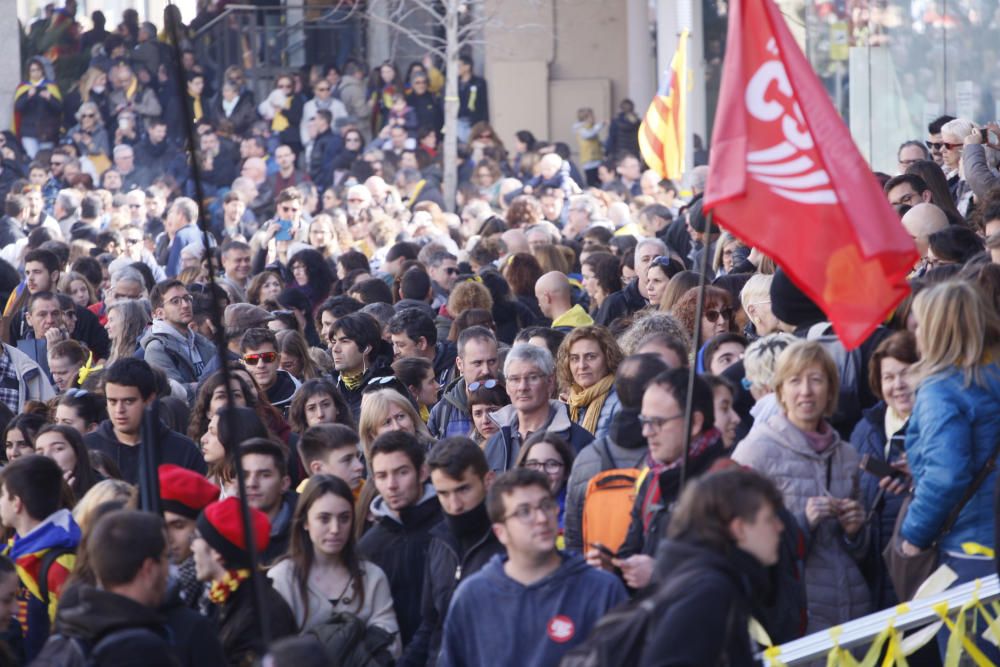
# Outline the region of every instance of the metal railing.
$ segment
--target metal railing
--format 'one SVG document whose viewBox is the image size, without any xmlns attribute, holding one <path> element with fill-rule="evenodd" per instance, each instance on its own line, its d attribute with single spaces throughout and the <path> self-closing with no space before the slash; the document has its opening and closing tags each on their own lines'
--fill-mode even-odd
<svg viewBox="0 0 1000 667">
<path fill-rule="evenodd" d="M 835 640 L 830 630 L 821 631 L 779 646 L 772 654 L 762 656 L 766 665 L 786 665 L 790 667 L 823 658 L 836 646 L 847 649 L 867 646 L 890 624 L 901 632 L 926 626 L 940 618 L 934 607 L 946 602 L 948 614 L 952 616 L 976 595 L 981 602 L 988 603 L 1000 598 L 1000 584 L 996 574 L 986 578 L 963 584 L 926 598 L 910 602 L 895 608 L 890 608 L 853 620 L 838 627 Z"/>
<path fill-rule="evenodd" d="M 224 71 L 228 66 L 239 65 L 246 73 L 248 82 L 259 101 L 270 92 L 274 80 L 280 73 L 309 64 L 336 64 L 341 66 L 350 58 L 363 61 L 366 50 L 366 16 L 364 3 L 359 2 L 342 2 L 324 5 L 303 4 L 274 7 L 234 4 L 227 5 L 221 13 L 199 26 L 192 40 L 198 62 L 214 71 L 216 85 L 220 85 Z"/>
</svg>

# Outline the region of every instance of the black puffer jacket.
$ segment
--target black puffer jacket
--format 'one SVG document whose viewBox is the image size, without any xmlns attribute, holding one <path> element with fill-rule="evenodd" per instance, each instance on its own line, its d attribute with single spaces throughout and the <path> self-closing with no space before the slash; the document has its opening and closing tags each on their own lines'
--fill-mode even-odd
<svg viewBox="0 0 1000 667">
<path fill-rule="evenodd" d="M 435 665 L 440 647 L 445 617 L 453 595 L 459 584 L 473 574 L 481 570 L 494 555 L 504 553 L 504 549 L 495 536 L 483 501 L 475 508 L 459 516 L 445 515 L 445 519 L 430 530 L 431 538 L 427 556 L 427 570 L 423 584 L 422 605 L 423 609 L 421 624 L 397 666 L 414 666 Z"/>
<path fill-rule="evenodd" d="M 731 667 L 756 666 L 753 646 L 748 631 L 751 601 L 767 589 L 766 569 L 751 555 L 736 548 L 728 555 L 696 543 L 672 540 L 663 544 L 658 564 L 662 590 L 668 588 L 674 592 L 660 601 L 652 615 L 638 664 L 677 667 L 727 665 Z M 706 632 L 705 628 L 714 628 L 715 632 Z"/>
<path fill-rule="evenodd" d="M 595 323 L 607 327 L 617 319 L 628 316 L 645 307 L 648 303 L 638 290 L 638 280 L 634 279 L 623 289 L 608 296 L 601 305 L 594 317 Z"/>
<path fill-rule="evenodd" d="M 248 580 L 235 591 L 223 605 L 214 608 L 217 614 L 218 634 L 223 646 L 227 666 L 232 667 L 249 667 L 256 664 L 266 654 L 267 648 L 260 634 L 253 601 L 253 588 Z M 264 610 L 266 614 L 271 641 L 297 634 L 298 629 L 294 616 L 284 599 L 273 588 L 268 577 L 262 575 L 257 578 L 263 588 Z"/>
<path fill-rule="evenodd" d="M 363 557 L 378 565 L 385 573 L 389 581 L 402 642 L 405 647 L 414 635 L 421 621 L 421 597 L 432 528 L 441 521 L 440 505 L 432 486 L 428 482 L 425 486 L 423 498 L 416 504 L 403 509 L 398 514 L 389 510 L 380 496 L 372 502 L 371 513 L 379 519 L 357 544 Z"/>
</svg>

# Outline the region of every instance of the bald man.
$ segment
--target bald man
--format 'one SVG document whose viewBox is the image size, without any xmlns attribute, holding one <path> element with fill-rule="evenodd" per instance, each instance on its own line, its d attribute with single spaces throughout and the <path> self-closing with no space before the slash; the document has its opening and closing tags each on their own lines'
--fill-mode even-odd
<svg viewBox="0 0 1000 667">
<path fill-rule="evenodd" d="M 525 233 L 520 229 L 511 229 L 502 233 L 501 238 L 506 248 L 508 257 L 520 253 L 526 253 L 530 254 L 531 250 Z"/>
<path fill-rule="evenodd" d="M 594 321 L 580 305 L 573 305 L 571 295 L 571 285 L 566 275 L 560 272 L 554 271 L 543 275 L 535 285 L 536 298 L 544 315 L 552 320 L 552 328 L 566 332 L 576 327 L 593 325 Z"/>
<path fill-rule="evenodd" d="M 928 250 L 928 239 L 931 234 L 946 228 L 949 224 L 947 217 L 942 209 L 932 203 L 919 203 L 911 208 L 902 218 L 902 224 L 913 239 L 919 252 L 921 265 L 926 257 Z"/>
</svg>

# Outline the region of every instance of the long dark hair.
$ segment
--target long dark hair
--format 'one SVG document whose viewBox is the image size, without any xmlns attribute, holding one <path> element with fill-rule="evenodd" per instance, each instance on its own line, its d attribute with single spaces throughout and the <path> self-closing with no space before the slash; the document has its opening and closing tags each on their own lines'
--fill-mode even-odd
<svg viewBox="0 0 1000 667">
<path fill-rule="evenodd" d="M 235 478 L 235 459 L 238 453 L 240 444 L 252 438 L 269 438 L 269 431 L 255 411 L 251 408 L 236 407 L 222 407 L 217 412 L 219 419 L 217 431 L 218 439 L 224 450 L 225 454 L 222 460 L 214 463 L 209 467 L 208 476 L 217 478 L 225 483 Z"/>
<path fill-rule="evenodd" d="M 94 471 L 90 460 L 89 451 L 84 444 L 81 434 L 73 427 L 62 424 L 46 424 L 35 435 L 36 445 L 39 436 L 52 432 L 62 436 L 73 449 L 76 460 L 73 470 L 73 480 L 70 486 L 76 499 L 81 499 L 91 487 L 95 485 L 99 480 L 98 474 Z"/>
<path fill-rule="evenodd" d="M 288 272 L 291 277 L 295 264 L 300 263 L 305 267 L 308 276 L 307 283 L 316 296 L 324 299 L 329 296 L 331 287 L 335 279 L 330 266 L 319 251 L 311 248 L 305 248 L 295 253 L 288 261 Z M 297 285 L 293 278 L 287 283 L 291 285 Z"/>
<path fill-rule="evenodd" d="M 224 385 L 224 377 L 221 370 L 209 376 L 202 385 L 196 397 L 191 414 L 190 424 L 188 430 L 188 436 L 197 443 L 207 430 L 211 418 L 210 409 L 212 396 L 217 388 Z M 256 402 L 251 388 L 244 378 L 236 374 L 230 374 L 231 379 L 237 382 L 243 394 L 247 406 L 256 410 Z"/>
<path fill-rule="evenodd" d="M 364 586 L 361 559 L 357 551 L 354 528 L 357 518 L 354 507 L 354 495 L 347 483 L 338 477 L 330 475 L 318 475 L 312 477 L 299 497 L 292 521 L 289 550 L 287 557 L 292 563 L 293 573 L 306 609 L 306 613 L 302 623 L 304 628 L 308 620 L 308 582 L 311 569 L 315 561 L 315 549 L 307 530 L 308 511 L 315 502 L 328 493 L 341 498 L 349 505 L 352 525 L 340 556 L 341 561 L 347 569 L 353 583 L 356 597 L 356 609 L 361 609 L 364 604 Z"/>
</svg>

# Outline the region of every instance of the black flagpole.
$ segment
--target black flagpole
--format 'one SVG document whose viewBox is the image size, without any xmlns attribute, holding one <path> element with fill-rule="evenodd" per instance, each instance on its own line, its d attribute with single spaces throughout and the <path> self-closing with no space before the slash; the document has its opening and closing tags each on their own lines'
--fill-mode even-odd
<svg viewBox="0 0 1000 667">
<path fill-rule="evenodd" d="M 207 264 L 208 280 L 208 292 L 211 303 L 211 313 L 215 331 L 214 340 L 227 397 L 227 407 L 225 411 L 230 433 L 237 433 L 236 414 L 230 382 L 230 373 L 222 309 L 216 296 L 215 265 L 212 250 L 208 215 L 204 208 L 204 190 L 192 115 L 187 99 L 187 88 L 180 55 L 181 39 L 177 22 L 166 27 L 173 42 L 173 50 L 176 66 L 176 85 L 188 146 L 191 172 L 199 214 L 198 219 Z M 250 510 L 246 499 L 245 478 L 238 450 L 234 462 L 243 527 L 251 569 L 250 583 L 260 637 L 265 647 L 270 641 L 269 627 L 265 611 L 263 574 L 259 567 L 258 549 L 252 525 Z M 169 0 L 168 6 L 173 7 L 173 1 Z M 242 443 L 235 443 L 237 448 Z"/>
</svg>

